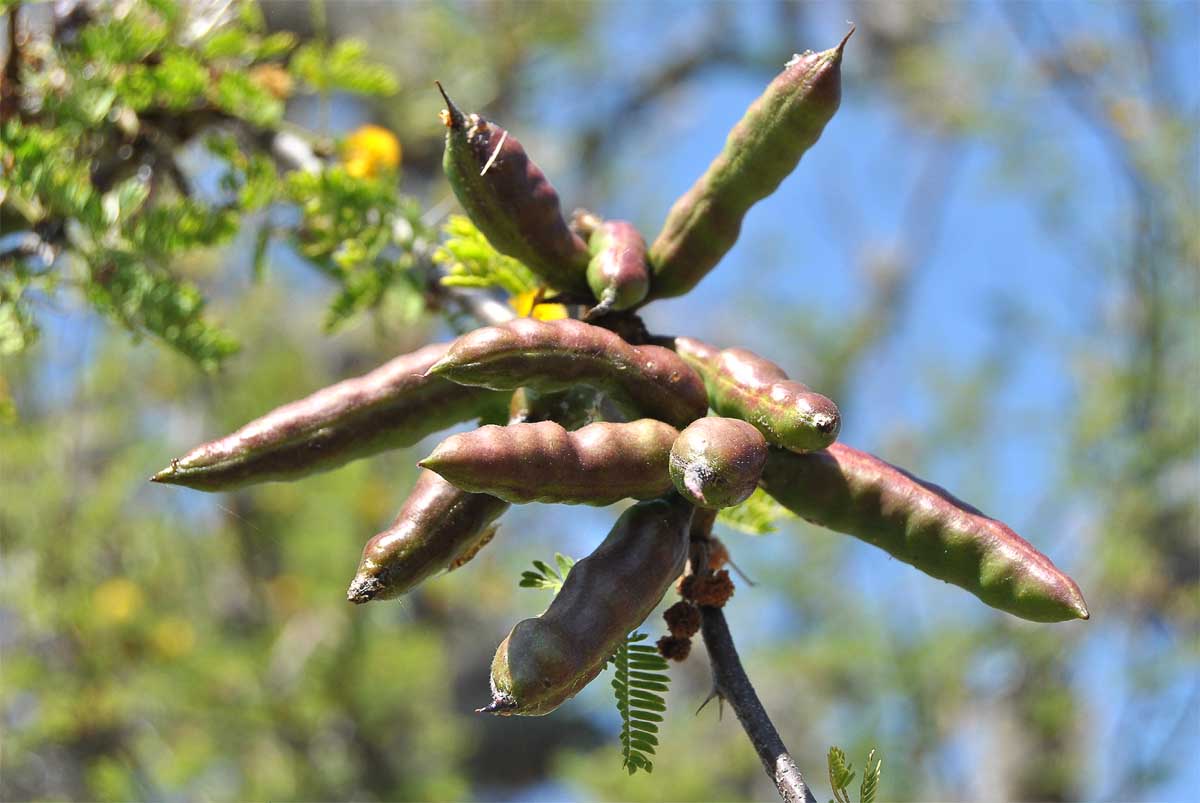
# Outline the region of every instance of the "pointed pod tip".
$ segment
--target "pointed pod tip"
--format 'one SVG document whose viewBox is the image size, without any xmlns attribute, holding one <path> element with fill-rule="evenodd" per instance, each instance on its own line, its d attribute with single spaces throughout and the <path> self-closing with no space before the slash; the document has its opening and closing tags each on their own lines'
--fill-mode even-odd
<svg viewBox="0 0 1200 803">
<path fill-rule="evenodd" d="M 439 376 L 447 372 L 453 363 L 453 361 L 448 354 L 429 367 L 422 375 L 423 378 L 427 378 Z"/>
<path fill-rule="evenodd" d="M 484 713 L 502 715 L 517 708 L 517 704 L 510 699 L 502 698 L 495 698 L 489 704 L 475 710 L 478 713 Z"/>
<path fill-rule="evenodd" d="M 853 22 L 849 22 L 850 27 L 840 43 L 834 48 L 839 57 L 842 53 L 849 39 L 852 37 L 856 30 L 856 26 Z"/>
<path fill-rule="evenodd" d="M 149 477 L 149 482 L 168 484 L 174 484 L 176 469 L 174 463 Z"/>
<path fill-rule="evenodd" d="M 440 81 L 436 80 L 434 82 L 439 92 L 442 96 L 447 106 L 444 121 L 448 128 L 457 129 L 462 127 L 465 119 L 463 114 L 453 102 L 448 95 Z"/>
<path fill-rule="evenodd" d="M 347 600 L 356 604 L 362 604 L 373 600 L 379 593 L 382 586 L 378 579 L 374 577 L 360 574 L 355 576 L 347 590 Z"/>
</svg>

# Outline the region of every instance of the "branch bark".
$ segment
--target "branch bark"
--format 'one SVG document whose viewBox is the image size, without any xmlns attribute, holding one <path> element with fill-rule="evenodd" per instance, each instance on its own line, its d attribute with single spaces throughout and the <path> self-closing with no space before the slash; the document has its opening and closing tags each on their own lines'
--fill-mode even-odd
<svg viewBox="0 0 1200 803">
<path fill-rule="evenodd" d="M 715 607 L 701 606 L 702 624 L 701 629 L 713 675 L 714 693 L 730 704 L 784 803 L 816 803 L 815 798 L 761 703 L 753 686 L 742 665 L 722 610 Z M 710 574 L 709 549 L 716 512 L 697 508 L 693 518 L 689 559 L 689 571 L 694 574 Z"/>
<path fill-rule="evenodd" d="M 816 803 L 814 796 L 762 705 L 742 665 L 722 611 L 718 608 L 702 607 L 702 633 L 709 657 L 717 693 L 731 705 L 739 721 L 757 752 L 767 774 L 774 782 L 781 798 L 786 803 Z"/>
</svg>

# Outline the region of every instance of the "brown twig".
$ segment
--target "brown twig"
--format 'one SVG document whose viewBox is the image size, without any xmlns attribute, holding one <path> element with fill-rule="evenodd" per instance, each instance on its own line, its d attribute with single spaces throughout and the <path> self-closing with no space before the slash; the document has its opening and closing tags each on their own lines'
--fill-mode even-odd
<svg viewBox="0 0 1200 803">
<path fill-rule="evenodd" d="M 815 803 L 815 798 L 762 705 L 742 665 L 721 609 L 702 606 L 702 633 L 711 664 L 716 690 L 720 697 L 729 703 L 759 756 L 766 772 L 775 784 L 781 799 L 787 803 Z"/>
<path fill-rule="evenodd" d="M 711 665 L 715 695 L 729 703 L 759 756 L 767 774 L 775 784 L 781 799 L 787 803 L 817 803 L 795 762 L 770 719 L 742 665 L 721 608 L 702 606 L 702 634 Z M 709 511 L 697 511 L 692 530 L 691 572 L 700 574 L 709 572 L 707 546 L 716 514 L 701 516 Z"/>
<path fill-rule="evenodd" d="M 15 3 L 9 7 L 7 17 L 7 34 L 8 43 L 6 59 L 0 77 L 0 121 L 6 120 L 17 113 L 20 107 L 20 62 L 21 58 L 19 28 L 19 15 L 20 3 Z"/>
</svg>

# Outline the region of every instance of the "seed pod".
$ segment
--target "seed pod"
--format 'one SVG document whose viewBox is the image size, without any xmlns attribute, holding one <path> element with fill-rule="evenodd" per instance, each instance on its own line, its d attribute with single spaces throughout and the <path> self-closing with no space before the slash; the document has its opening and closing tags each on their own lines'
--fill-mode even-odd
<svg viewBox="0 0 1200 803">
<path fill-rule="evenodd" d="M 575 564 L 548 609 L 539 617 L 519 622 L 496 650 L 491 673 L 492 703 L 479 711 L 503 715 L 545 715 L 576 694 L 598 674 L 629 632 L 638 627 L 661 600 L 671 583 L 683 571 L 688 545 L 688 526 L 693 508 L 676 497 L 672 500 L 657 499 L 632 506 L 622 514 L 603 543 L 592 554 Z"/>
<path fill-rule="evenodd" d="M 541 392 L 563 391 L 582 383 L 600 389 L 633 417 L 650 416 L 680 428 L 705 415 L 708 403 L 702 380 L 676 353 L 660 346 L 631 346 L 619 336 L 603 328 L 572 319 L 545 321 L 519 319 L 499 325 L 477 329 L 455 340 L 443 359 L 429 369 L 429 373 L 461 384 L 509 390 L 525 386 Z"/>
<path fill-rule="evenodd" d="M 736 505 L 748 498 L 756 488 L 767 457 L 768 448 L 765 440 L 755 427 L 745 421 L 729 418 L 709 417 L 697 420 L 682 431 L 672 446 L 669 465 L 671 477 L 679 494 L 698 507 L 717 509 Z"/>
<path fill-rule="evenodd" d="M 603 314 L 609 310 L 625 310 L 637 305 L 645 298 L 649 287 L 649 272 L 646 259 L 646 245 L 641 235 L 631 223 L 624 221 L 605 221 L 592 233 L 589 244 L 592 255 L 587 272 L 588 283 L 599 304 L 588 313 L 589 318 Z"/>
<path fill-rule="evenodd" d="M 877 458 L 842 444 L 834 444 L 825 450 L 802 454 L 772 449 L 761 484 L 781 504 L 812 523 L 857 537 L 930 575 L 970 591 L 988 605 L 1032 621 L 1051 622 L 1090 617 L 1078 586 L 1046 557 L 1002 523 L 988 517 L 945 491 Z"/>
<path fill-rule="evenodd" d="M 223 438 L 198 446 L 152 477 L 152 481 L 211 491 L 228 490 L 259 482 L 295 479 L 393 448 L 409 446 L 432 433 L 464 421 L 493 416 L 507 401 L 507 396 L 480 389 L 468 389 L 425 372 L 445 354 L 448 344 L 431 345 L 394 359 L 367 374 L 331 385 L 305 398 L 280 407 Z"/>
<path fill-rule="evenodd" d="M 590 255 L 585 242 L 570 230 L 562 214 L 557 193 L 538 166 L 528 157 L 519 141 L 506 130 L 476 114 L 464 115 L 437 84 L 448 106 L 441 116 L 447 128 L 443 167 L 454 193 L 473 222 L 497 250 L 522 262 L 552 288 L 582 296 L 589 295 L 586 274 Z"/>
<path fill-rule="evenodd" d="M 669 453 L 678 431 L 666 424 L 650 418 L 628 423 L 593 423 L 571 433 L 552 421 L 501 427 L 492 425 L 449 437 L 418 465 L 436 472 L 464 491 L 490 494 L 514 503 L 537 502 L 604 506 L 626 498 L 647 499 L 663 495 L 672 489 L 668 467 Z"/>
<path fill-rule="evenodd" d="M 649 252 L 653 273 L 650 299 L 678 296 L 688 292 L 716 265 L 736 241 L 745 214 L 755 203 L 771 194 L 794 169 L 806 151 L 813 146 L 839 106 L 841 91 L 840 66 L 846 38 L 836 48 L 822 52 L 796 55 L 751 106 L 730 133 L 722 151 L 692 187 L 676 201 Z"/>
<path fill-rule="evenodd" d="M 840 410 L 833 401 L 798 382 L 791 381 L 779 366 L 745 349 L 728 349 L 721 351 L 696 339 L 680 337 L 675 340 L 676 352 L 704 379 L 710 407 L 721 415 L 741 419 L 754 425 L 771 444 L 799 451 L 824 448 L 835 441 L 841 426 Z"/>
<path fill-rule="evenodd" d="M 453 569 L 473 556 L 494 534 L 493 522 L 509 507 L 509 503 L 485 494 L 473 494 L 458 489 L 431 471 L 422 471 L 413 490 L 390 526 L 369 540 L 364 548 L 359 566 L 347 594 L 349 601 L 356 603 L 394 598 L 406 593 L 437 572 Z"/>
</svg>

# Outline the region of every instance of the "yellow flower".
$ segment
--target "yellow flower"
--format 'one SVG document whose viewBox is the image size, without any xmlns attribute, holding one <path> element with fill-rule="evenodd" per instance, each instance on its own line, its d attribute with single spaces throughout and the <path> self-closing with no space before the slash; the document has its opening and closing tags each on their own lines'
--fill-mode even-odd
<svg viewBox="0 0 1200 803">
<path fill-rule="evenodd" d="M 401 158 L 401 147 L 396 137 L 388 130 L 374 125 L 364 125 L 353 132 L 345 141 L 343 148 L 343 162 L 347 173 L 356 178 L 372 178 L 385 171 L 393 171 L 399 166 Z"/>
<path fill-rule="evenodd" d="M 93 606 L 96 618 L 104 623 L 117 624 L 129 621 L 143 605 L 143 594 L 139 586 L 128 578 L 118 577 L 106 581 L 95 589 L 92 596 Z"/>
<path fill-rule="evenodd" d="M 568 318 L 568 313 L 566 307 L 560 304 L 535 304 L 539 293 L 539 289 L 533 289 L 518 294 L 509 298 L 509 303 L 520 317 L 531 317 L 538 320 L 547 321 Z"/>
<path fill-rule="evenodd" d="M 179 617 L 171 616 L 163 619 L 154 626 L 151 637 L 152 642 L 161 655 L 167 658 L 178 658 L 187 654 L 193 649 L 195 642 L 195 634 L 192 625 L 186 620 Z"/>
</svg>

